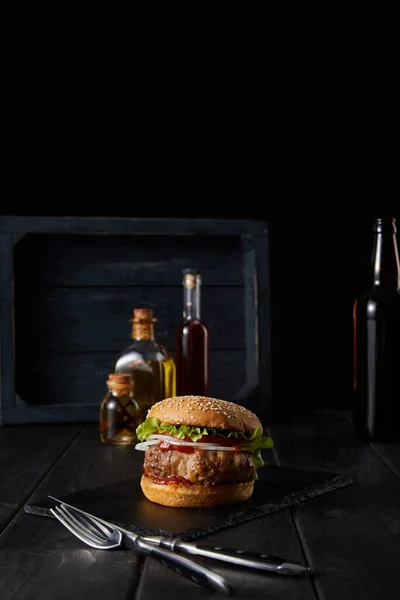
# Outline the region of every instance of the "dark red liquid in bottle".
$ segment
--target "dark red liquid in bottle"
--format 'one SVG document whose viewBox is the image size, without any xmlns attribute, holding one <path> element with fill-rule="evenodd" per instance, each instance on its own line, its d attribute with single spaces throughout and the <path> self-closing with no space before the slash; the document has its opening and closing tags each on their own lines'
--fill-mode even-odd
<svg viewBox="0 0 400 600">
<path fill-rule="evenodd" d="M 208 330 L 205 324 L 198 320 L 184 320 L 177 329 L 176 342 L 177 386 L 177 395 L 196 395 L 209 396 L 209 335 Z"/>
<path fill-rule="evenodd" d="M 183 271 L 184 298 L 183 318 L 176 330 L 176 379 L 177 395 L 193 395 L 210 396 L 210 352 L 209 331 L 207 326 L 202 320 L 200 314 L 200 293 L 201 279 L 198 271 L 187 269 Z"/>
</svg>

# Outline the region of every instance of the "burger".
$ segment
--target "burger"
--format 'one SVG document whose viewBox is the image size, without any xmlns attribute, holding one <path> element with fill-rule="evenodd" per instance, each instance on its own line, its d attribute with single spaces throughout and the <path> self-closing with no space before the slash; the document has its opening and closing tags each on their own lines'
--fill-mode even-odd
<svg viewBox="0 0 400 600">
<path fill-rule="evenodd" d="M 172 507 L 211 507 L 236 503 L 249 499 L 253 493 L 258 469 L 266 464 L 261 455 L 261 449 L 270 449 L 273 445 L 272 438 L 263 436 L 263 427 L 257 415 L 240 405 L 224 400 L 200 396 L 177 396 L 157 402 L 147 411 L 146 420 L 137 427 L 136 431 L 139 441 L 134 448 L 145 452 L 143 470 L 140 483 L 143 494 L 151 502 Z"/>
</svg>

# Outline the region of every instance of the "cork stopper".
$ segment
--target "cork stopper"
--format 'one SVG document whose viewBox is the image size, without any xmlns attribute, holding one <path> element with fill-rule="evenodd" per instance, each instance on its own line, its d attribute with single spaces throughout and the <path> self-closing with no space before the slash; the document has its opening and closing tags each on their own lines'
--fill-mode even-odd
<svg viewBox="0 0 400 600">
<path fill-rule="evenodd" d="M 201 283 L 201 276 L 198 270 L 194 269 L 184 269 L 183 272 L 183 284 L 185 288 L 190 289 L 195 289 L 196 285 L 200 285 Z"/>
<path fill-rule="evenodd" d="M 133 321 L 154 321 L 157 319 L 154 319 L 152 309 L 142 308 L 137 308 L 133 310 Z"/>
<path fill-rule="evenodd" d="M 133 310 L 133 318 L 131 319 L 132 327 L 132 339 L 154 339 L 154 324 L 156 320 L 153 315 L 152 309 L 142 308 L 137 308 Z"/>
<path fill-rule="evenodd" d="M 108 375 L 107 384 L 109 390 L 119 395 L 124 395 L 128 394 L 133 391 L 134 381 L 130 374 L 120 373 L 112 373 Z"/>
</svg>

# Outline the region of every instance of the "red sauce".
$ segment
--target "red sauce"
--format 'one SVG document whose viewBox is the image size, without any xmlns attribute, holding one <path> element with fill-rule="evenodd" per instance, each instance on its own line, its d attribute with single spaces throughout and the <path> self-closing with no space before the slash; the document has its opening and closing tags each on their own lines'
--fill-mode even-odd
<svg viewBox="0 0 400 600">
<path fill-rule="evenodd" d="M 188 454 L 196 452 L 196 448 L 192 446 L 176 445 L 166 440 L 167 441 L 161 441 L 158 447 L 161 451 L 171 451 L 173 450 Z"/>
<path fill-rule="evenodd" d="M 204 436 L 202 439 L 203 442 L 205 442 L 209 439 L 210 443 L 212 443 L 216 445 L 227 446 L 233 447 L 235 451 L 240 451 L 240 444 L 238 440 L 234 438 L 226 438 L 222 436 L 215 436 L 208 438 L 208 436 Z"/>
</svg>

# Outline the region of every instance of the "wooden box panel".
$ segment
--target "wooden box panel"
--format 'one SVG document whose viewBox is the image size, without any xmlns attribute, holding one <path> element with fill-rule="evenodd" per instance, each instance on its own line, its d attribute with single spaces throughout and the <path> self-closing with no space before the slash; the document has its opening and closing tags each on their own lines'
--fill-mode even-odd
<svg viewBox="0 0 400 600">
<path fill-rule="evenodd" d="M 210 329 L 211 395 L 234 400 L 262 414 L 270 410 L 270 338 L 268 244 L 265 222 L 223 220 L 3 217 L 1 221 L 0 240 L 2 247 L 1 272 L 1 381 L 0 418 L 2 424 L 40 422 L 97 421 L 100 401 L 106 390 L 105 381 L 118 353 L 130 343 L 130 319 L 134 307 L 151 307 L 156 317 L 156 339 L 175 355 L 174 332 L 182 312 L 182 268 L 198 267 L 202 274 L 202 316 Z"/>
</svg>

